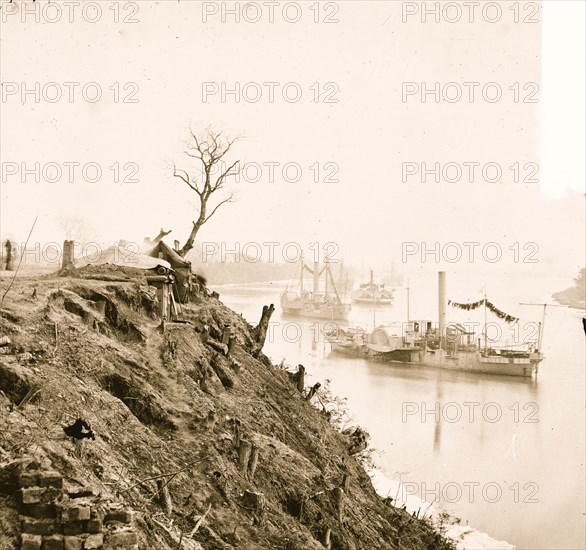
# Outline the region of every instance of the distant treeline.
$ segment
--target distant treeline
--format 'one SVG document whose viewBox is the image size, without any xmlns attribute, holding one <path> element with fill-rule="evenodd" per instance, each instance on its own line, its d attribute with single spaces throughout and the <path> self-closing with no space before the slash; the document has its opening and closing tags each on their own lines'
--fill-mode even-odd
<svg viewBox="0 0 586 550">
<path fill-rule="evenodd" d="M 553 294 L 554 299 L 560 303 L 571 307 L 580 308 L 585 307 L 586 299 L 586 268 L 582 268 L 577 276 L 574 280 L 574 286 L 562 291 Z"/>
<path fill-rule="evenodd" d="M 205 262 L 196 259 L 190 258 L 192 262 L 192 269 L 197 273 L 206 277 L 208 284 L 215 285 L 238 283 L 264 282 L 268 281 L 277 280 L 291 279 L 298 275 L 298 266 L 291 263 L 255 262 L 244 261 L 234 262 L 211 261 Z"/>
</svg>

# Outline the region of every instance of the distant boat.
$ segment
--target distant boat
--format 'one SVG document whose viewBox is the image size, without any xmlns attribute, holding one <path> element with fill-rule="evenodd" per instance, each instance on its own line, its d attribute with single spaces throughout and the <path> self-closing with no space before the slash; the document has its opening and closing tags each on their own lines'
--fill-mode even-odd
<svg viewBox="0 0 586 550">
<path fill-rule="evenodd" d="M 281 296 L 281 307 L 285 313 L 298 316 L 333 320 L 347 320 L 351 307 L 350 303 L 345 303 L 338 293 L 328 262 L 325 263 L 320 271 L 319 265 L 316 261 L 312 270 L 304 262 L 302 257 L 300 278 L 295 289 L 290 289 L 289 284 Z M 311 291 L 304 290 L 304 275 L 307 270 L 313 277 L 313 286 Z M 320 279 L 323 274 L 325 282 L 324 289 L 320 290 Z"/>
<path fill-rule="evenodd" d="M 370 270 L 370 278 L 369 282 L 361 284 L 359 288 L 351 294 L 354 302 L 361 303 L 381 305 L 390 305 L 393 301 L 393 292 L 391 288 L 385 287 L 385 283 L 378 283 L 374 281 L 374 275 L 373 270 Z"/>
</svg>

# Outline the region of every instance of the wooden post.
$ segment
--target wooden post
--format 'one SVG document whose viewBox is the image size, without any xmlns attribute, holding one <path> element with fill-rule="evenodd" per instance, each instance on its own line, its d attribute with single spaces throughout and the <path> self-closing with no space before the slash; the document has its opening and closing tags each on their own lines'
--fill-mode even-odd
<svg viewBox="0 0 586 550">
<path fill-rule="evenodd" d="M 323 545 L 327 550 L 331 550 L 331 529 L 328 527 L 326 527 L 323 533 L 322 542 Z"/>
<path fill-rule="evenodd" d="M 239 455 L 239 468 L 242 473 L 246 474 L 249 462 L 251 450 L 251 444 L 248 440 L 242 439 L 240 441 L 238 453 Z"/>
<path fill-rule="evenodd" d="M 248 467 L 249 477 L 250 482 L 253 480 L 258 463 L 259 453 L 259 448 L 253 444 L 250 458 Z"/>
</svg>

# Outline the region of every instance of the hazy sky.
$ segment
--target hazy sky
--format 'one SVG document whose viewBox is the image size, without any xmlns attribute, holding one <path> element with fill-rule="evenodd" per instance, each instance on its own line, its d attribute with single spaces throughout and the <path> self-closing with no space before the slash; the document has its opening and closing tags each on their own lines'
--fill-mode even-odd
<svg viewBox="0 0 586 550">
<path fill-rule="evenodd" d="M 254 242 L 295 242 L 306 248 L 313 242 L 336 242 L 345 258 L 360 265 L 386 263 L 392 258 L 409 270 L 445 265 L 462 270 L 480 267 L 572 271 L 584 263 L 583 73 L 584 61 L 583 33 L 571 30 L 583 20 L 583 2 L 550 2 L 534 17 L 539 23 L 514 23 L 513 2 L 503 2 L 500 20 L 492 24 L 477 12 L 474 21 L 446 22 L 455 12 L 422 22 L 420 12 L 403 19 L 404 2 L 371 1 L 326 3 L 300 2 L 283 15 L 282 4 L 275 8 L 273 23 L 263 3 L 174 1 L 124 3 L 100 2 L 101 16 L 88 10 L 85 21 L 78 6 L 70 23 L 67 12 L 48 11 L 47 2 L 13 2 L 37 13 L 25 16 L 4 4 L 1 28 L 2 134 L 1 234 L 22 243 L 35 216 L 39 216 L 33 239 L 62 241 L 64 234 L 59 222 L 63 216 L 84 217 L 95 235 L 106 242 L 141 239 L 163 227 L 174 230 L 170 237 L 184 241 L 195 215 L 196 199 L 185 185 L 172 177 L 171 162 L 189 170 L 189 159 L 182 154 L 189 124 L 198 131 L 210 126 L 244 136 L 231 157 L 252 164 L 246 180 L 228 187 L 238 191 L 238 202 L 220 211 L 198 237 L 203 241 L 225 242 L 227 248 Z M 446 242 L 497 243 L 504 257 L 494 264 L 478 260 L 471 266 L 467 256 L 454 265 L 415 253 L 401 263 L 404 242 L 445 246 Z M 422 162 L 432 167 L 436 163 L 466 170 L 464 163 L 479 163 L 473 183 L 464 171 L 459 182 L 421 180 Z M 103 172 L 98 183 L 85 182 L 78 167 L 74 183 L 69 183 L 66 162 L 97 163 Z M 23 162 L 31 170 L 38 161 L 42 169 L 55 162 L 64 172 L 59 182 L 35 181 L 34 173 L 22 177 Z M 502 176 L 496 183 L 485 182 L 480 169 L 489 162 L 501 168 Z M 536 265 L 521 266 L 514 261 L 514 246 L 519 246 L 520 260 L 536 249 L 526 243 L 537 243 Z M 421 87 L 434 88 L 438 82 L 443 95 L 437 104 L 432 93 L 421 103 Z M 113 163 L 119 163 L 120 180 L 137 168 L 136 181 L 114 183 Z M 103 97 L 94 103 L 83 98 L 81 89 L 92 95 L 98 87 Z M 240 86 L 241 95 L 221 97 L 221 89 Z M 31 93 L 22 98 L 23 83 L 30 89 L 41 88 L 40 101 Z M 68 102 L 66 82 L 76 82 L 73 102 Z M 502 99 L 492 102 L 482 99 L 483 88 L 490 98 L 500 88 Z M 474 101 L 467 100 L 471 82 L 477 82 Z M 240 21 L 222 10 L 238 8 Z M 445 101 L 459 91 L 464 94 L 458 102 Z M 418 173 L 404 177 L 405 163 Z M 269 83 L 274 82 L 275 98 L 271 103 Z M 276 163 L 273 182 L 267 163 Z M 51 104 L 57 89 L 65 97 Z M 414 93 L 403 98 L 405 82 Z M 286 101 L 282 94 L 285 87 L 293 100 Z M 527 9 L 518 16 L 533 20 Z M 514 182 L 516 162 L 520 181 Z M 263 167 L 258 182 L 256 167 Z"/>
</svg>

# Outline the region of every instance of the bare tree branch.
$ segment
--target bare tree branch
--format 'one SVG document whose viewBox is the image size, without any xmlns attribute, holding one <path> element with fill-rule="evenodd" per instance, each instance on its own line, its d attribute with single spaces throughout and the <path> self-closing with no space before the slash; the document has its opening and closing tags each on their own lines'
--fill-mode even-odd
<svg viewBox="0 0 586 550">
<path fill-rule="evenodd" d="M 201 192 L 198 187 L 197 183 L 194 178 L 190 178 L 187 172 L 183 170 L 177 170 L 174 164 L 174 171 L 173 175 L 179 178 L 183 181 L 193 190 L 199 195 L 201 196 Z M 190 179 L 196 184 L 194 185 L 190 183 Z M 183 171 L 183 174 L 179 173 Z"/>
<path fill-rule="evenodd" d="M 226 203 L 234 202 L 234 195 L 232 192 L 229 197 L 221 201 L 212 211 L 205 219 L 204 223 L 208 221 L 214 214 L 219 208 L 221 206 Z"/>
<path fill-rule="evenodd" d="M 230 151 L 234 143 L 242 137 L 230 138 L 225 136 L 219 131 L 208 128 L 201 134 L 197 134 L 193 129 L 189 128 L 190 141 L 186 146 L 185 155 L 199 161 L 198 173 L 201 177 L 199 182 L 195 177 L 191 177 L 187 171 L 177 169 L 174 164 L 173 176 L 181 180 L 199 195 L 199 212 L 197 218 L 194 222 L 189 237 L 179 252 L 184 257 L 193 247 L 197 233 L 201 228 L 217 211 L 222 205 L 234 201 L 233 193 L 219 202 L 208 215 L 208 202 L 213 194 L 222 189 L 229 178 L 237 175 L 240 171 L 240 161 L 234 161 L 226 170 L 222 165 L 222 160 Z M 215 176 L 219 171 L 219 176 Z"/>
</svg>

